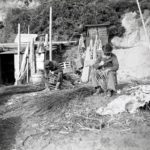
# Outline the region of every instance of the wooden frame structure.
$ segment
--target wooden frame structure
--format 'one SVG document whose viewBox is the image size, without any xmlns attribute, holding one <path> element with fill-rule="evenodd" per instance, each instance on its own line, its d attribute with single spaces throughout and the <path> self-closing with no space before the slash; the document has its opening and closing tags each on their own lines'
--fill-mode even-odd
<svg viewBox="0 0 150 150">
<path fill-rule="evenodd" d="M 1 54 L 5 53 L 5 54 L 9 53 L 14 54 L 15 63 L 14 61 L 15 67 L 15 78 L 16 82 L 15 83 L 16 85 L 19 84 L 19 80 L 20 80 L 26 76 L 27 83 L 28 83 L 30 79 L 29 74 L 29 67 L 30 69 L 30 76 L 34 75 L 36 72 L 36 55 L 34 47 L 35 47 L 36 44 L 37 46 L 41 43 L 32 39 L 30 42 L 22 43 L 21 39 L 21 35 L 20 24 L 18 24 L 18 36 L 17 43 L 0 43 L 0 47 L 2 50 L 0 53 Z M 52 41 L 52 7 L 50 7 L 49 17 L 49 41 L 48 38 L 48 34 L 46 35 L 45 36 L 45 40 L 42 44 L 47 47 L 49 48 L 49 60 L 52 60 L 52 53 L 53 49 L 52 45 L 57 44 L 64 44 L 77 43 L 77 41 Z M 28 27 L 28 35 L 30 35 L 29 26 Z M 22 52 L 22 48 L 26 50 Z M 44 64 L 44 60 L 42 60 L 43 66 Z M 40 57 L 43 59 L 43 56 Z M 13 53 L 12 51 L 13 48 Z M 44 55 L 43 53 L 42 55 Z"/>
</svg>

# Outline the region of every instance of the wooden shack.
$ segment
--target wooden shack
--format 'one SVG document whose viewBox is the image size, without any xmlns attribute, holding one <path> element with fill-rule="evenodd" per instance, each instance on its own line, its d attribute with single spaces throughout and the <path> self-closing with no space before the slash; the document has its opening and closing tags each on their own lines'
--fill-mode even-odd
<svg viewBox="0 0 150 150">
<path fill-rule="evenodd" d="M 5 85 L 9 84 L 13 84 L 15 83 L 16 69 L 17 64 L 18 66 L 17 55 L 17 44 L 14 43 L 10 44 L 11 43 L 7 44 L 8 43 L 4 44 L 3 43 L 3 48 L 1 49 L 0 56 L 0 84 L 5 84 Z M 22 45 L 20 55 L 20 60 L 21 62 L 22 58 L 25 48 L 25 45 Z"/>
<path fill-rule="evenodd" d="M 99 40 L 100 38 L 102 45 L 105 45 L 107 42 L 108 44 L 108 36 L 109 38 L 108 32 L 108 28 L 110 24 L 108 21 L 107 23 L 101 24 L 95 24 L 89 25 L 85 25 L 85 27 L 87 34 L 88 35 L 90 39 L 94 39 L 95 37 L 96 34 Z"/>
<path fill-rule="evenodd" d="M 10 84 L 25 83 L 29 81 L 30 82 L 35 77 L 36 73 L 40 72 L 44 70 L 44 61 L 49 58 L 46 57 L 49 56 L 49 48 L 48 41 L 46 42 L 47 37 L 46 35 L 26 34 L 21 34 L 20 52 L 19 61 L 21 63 L 18 63 L 18 54 L 17 50 L 18 46 L 17 40 L 18 42 L 18 37 L 17 35 L 13 43 L 1 43 L 0 46 L 0 84 L 4 84 L 5 85 Z M 76 41 L 52 41 L 52 52 L 55 51 L 53 54 L 55 58 L 55 52 L 57 55 L 57 50 L 61 50 L 61 45 L 68 45 L 68 43 L 76 43 Z"/>
<path fill-rule="evenodd" d="M 4 43 L 0 44 L 0 49 L 1 47 L 0 54 L 0 84 L 14 84 L 17 77 L 17 70 L 18 62 L 17 49 L 18 45 L 17 43 L 18 39 L 18 35 L 17 35 L 14 40 L 14 43 Z M 21 41 L 20 58 L 20 64 L 21 66 L 22 59 L 24 55 L 24 53 L 28 43 L 33 39 L 35 40 L 37 36 L 37 34 L 21 34 Z"/>
</svg>

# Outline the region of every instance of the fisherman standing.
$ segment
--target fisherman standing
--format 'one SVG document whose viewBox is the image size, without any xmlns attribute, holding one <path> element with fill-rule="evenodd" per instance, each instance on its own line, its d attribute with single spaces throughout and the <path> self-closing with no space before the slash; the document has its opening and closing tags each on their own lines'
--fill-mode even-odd
<svg viewBox="0 0 150 150">
<path fill-rule="evenodd" d="M 98 58 L 96 62 L 93 66 L 92 75 L 92 82 L 96 90 L 95 95 L 99 94 L 103 92 L 107 93 L 107 96 L 111 97 L 116 90 L 117 82 L 117 73 L 116 75 L 118 68 L 119 70 L 119 65 L 118 60 L 116 55 L 112 53 L 112 46 L 109 44 L 105 44 L 107 45 L 103 46 L 103 53 L 104 55 L 100 58 Z"/>
</svg>

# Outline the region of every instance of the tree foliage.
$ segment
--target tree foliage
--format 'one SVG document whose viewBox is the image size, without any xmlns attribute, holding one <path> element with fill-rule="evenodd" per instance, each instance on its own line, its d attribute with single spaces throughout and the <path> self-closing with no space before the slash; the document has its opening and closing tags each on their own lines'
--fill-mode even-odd
<svg viewBox="0 0 150 150">
<path fill-rule="evenodd" d="M 11 35 L 12 34 L 17 33 L 17 26 L 19 22 L 21 25 L 21 32 L 26 34 L 28 30 L 28 26 L 30 26 L 30 32 L 39 34 L 44 33 L 48 33 L 49 27 L 49 9 L 51 5 L 53 9 L 53 38 L 66 40 L 76 31 L 79 24 L 98 24 L 102 23 L 107 22 L 109 21 L 111 25 L 108 31 L 109 31 L 110 38 L 117 35 L 121 37 L 124 32 L 124 28 L 121 25 L 121 17 L 125 12 L 130 11 L 138 11 L 137 6 L 135 1 L 130 1 L 128 2 L 125 0 L 118 1 L 114 2 L 107 0 L 40 0 L 41 4 L 38 8 L 29 10 L 24 8 L 22 9 L 17 8 L 10 10 L 5 21 L 5 42 Z M 143 0 L 141 1 L 142 7 L 142 9 L 147 8 L 150 4 L 147 0 Z"/>
</svg>

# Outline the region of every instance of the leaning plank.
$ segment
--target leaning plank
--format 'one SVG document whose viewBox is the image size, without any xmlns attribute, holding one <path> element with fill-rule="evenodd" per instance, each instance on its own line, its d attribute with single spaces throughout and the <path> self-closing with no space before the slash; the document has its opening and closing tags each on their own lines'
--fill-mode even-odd
<svg viewBox="0 0 150 150">
<path fill-rule="evenodd" d="M 19 76 L 20 78 L 23 74 L 23 73 L 25 70 L 27 62 L 28 53 L 29 49 L 29 45 L 27 45 L 25 52 L 23 56 L 23 57 L 20 70 Z"/>
</svg>

